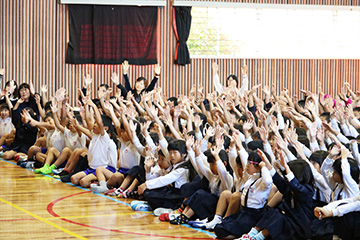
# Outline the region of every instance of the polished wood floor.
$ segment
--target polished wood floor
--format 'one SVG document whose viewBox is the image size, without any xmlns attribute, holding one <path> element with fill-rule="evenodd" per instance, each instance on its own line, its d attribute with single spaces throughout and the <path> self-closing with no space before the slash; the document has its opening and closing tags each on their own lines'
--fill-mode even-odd
<svg viewBox="0 0 360 240">
<path fill-rule="evenodd" d="M 149 212 L 134 212 L 129 205 L 131 201 L 114 197 L 109 197 L 102 194 L 93 194 L 90 190 L 64 183 L 47 175 L 34 174 L 33 170 L 20 168 L 13 162 L 0 159 L 0 239 L 176 239 L 215 239 L 215 234 L 199 229 L 194 229 L 187 225 L 181 226 L 172 225 L 166 222 L 161 222 Z"/>
</svg>

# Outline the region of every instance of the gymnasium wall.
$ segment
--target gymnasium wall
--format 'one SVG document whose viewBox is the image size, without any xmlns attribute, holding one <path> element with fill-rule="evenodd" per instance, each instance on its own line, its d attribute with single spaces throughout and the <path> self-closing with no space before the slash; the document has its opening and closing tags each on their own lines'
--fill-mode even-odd
<svg viewBox="0 0 360 240">
<path fill-rule="evenodd" d="M 39 89 L 40 85 L 47 84 L 50 96 L 60 87 L 65 87 L 68 91 L 72 104 L 76 104 L 77 94 L 76 89 L 82 85 L 84 74 L 89 73 L 94 77 L 93 92 L 100 83 L 107 83 L 113 87 L 110 78 L 112 71 L 121 72 L 121 65 L 97 65 L 87 64 L 81 65 L 65 64 L 65 57 L 68 33 L 67 6 L 58 4 L 56 0 L 0 0 L 0 34 L 0 68 L 6 68 L 6 73 L 3 82 L 14 78 L 18 83 L 34 81 L 35 89 Z M 162 67 L 161 78 L 158 85 L 162 87 L 166 96 L 177 96 L 181 94 L 187 94 L 193 84 L 203 84 L 206 92 L 213 91 L 211 68 L 211 63 L 216 60 L 220 67 L 220 77 L 223 81 L 229 73 L 240 75 L 240 68 L 245 60 L 249 67 L 249 76 L 251 86 L 258 83 L 269 84 L 276 81 L 279 90 L 285 87 L 289 88 L 291 94 L 299 94 L 299 89 L 316 90 L 318 81 L 322 81 L 324 91 L 332 94 L 337 93 L 345 81 L 349 81 L 354 89 L 359 90 L 360 83 L 359 78 L 360 60 L 298 59 L 192 59 L 190 65 L 180 66 L 173 64 L 174 54 L 176 43 L 172 27 L 172 20 L 171 1 L 167 0 L 167 7 L 159 7 L 159 62 Z M 237 1 L 215 1 L 219 2 L 275 3 L 286 4 L 300 4 L 343 5 L 360 6 L 360 0 L 287 0 L 267 0 Z M 130 66 L 130 78 L 133 82 L 136 77 L 143 76 L 152 80 L 153 72 L 153 66 Z"/>
</svg>

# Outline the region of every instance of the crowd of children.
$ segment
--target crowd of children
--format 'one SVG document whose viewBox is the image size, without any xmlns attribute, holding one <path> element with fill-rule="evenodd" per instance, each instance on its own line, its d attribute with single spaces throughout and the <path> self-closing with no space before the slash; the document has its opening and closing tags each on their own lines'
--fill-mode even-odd
<svg viewBox="0 0 360 240">
<path fill-rule="evenodd" d="M 38 94 L 31 84 L 8 81 L 0 97 L 0 133 L 1 157 L 8 160 L 14 160 L 23 168 L 34 168 L 35 174 L 52 174 L 63 181 L 90 188 L 92 192 L 125 198 L 132 198 L 131 207 L 137 211 L 152 211 L 162 221 L 168 221 L 172 224 L 188 224 L 194 227 L 214 231 L 218 238 L 235 239 L 332 239 L 335 234 L 344 239 L 360 239 L 360 201 L 359 191 L 360 143 L 360 92 L 354 92 L 347 82 L 337 96 L 331 96 L 323 92 L 319 82 L 317 92 L 303 91 L 303 99 L 296 100 L 290 97 L 286 88 L 277 93 L 276 86 L 250 86 L 246 66 L 242 67 L 241 84 L 236 75 L 229 75 L 224 86 L 220 84 L 217 63 L 213 64 L 213 81 L 216 91 L 204 94 L 202 86 L 193 86 L 188 96 L 165 98 L 161 88 L 155 87 L 162 69 L 157 65 L 154 69 L 154 78 L 150 85 L 143 76 L 136 79 L 134 89 L 131 88 L 128 73 L 129 65 L 126 61 L 122 64 L 125 86 L 120 83 L 119 75 L 115 72 L 111 79 L 117 90 L 113 96 L 113 88 L 104 83 L 98 87 L 97 98 L 91 99 L 89 88 L 93 82 L 90 76 L 85 77 L 84 86 L 79 92 L 80 106 L 70 106 L 65 88 L 61 88 L 47 101 L 47 87 L 42 85 Z"/>
</svg>

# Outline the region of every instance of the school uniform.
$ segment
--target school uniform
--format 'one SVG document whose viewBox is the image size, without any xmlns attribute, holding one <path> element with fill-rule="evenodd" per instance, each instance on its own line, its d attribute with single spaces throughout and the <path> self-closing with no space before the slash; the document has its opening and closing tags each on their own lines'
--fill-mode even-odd
<svg viewBox="0 0 360 240">
<path fill-rule="evenodd" d="M 360 227 L 360 195 L 354 197 L 336 201 L 330 203 L 324 207 L 325 210 L 333 212 L 333 218 L 326 218 L 318 221 L 330 222 L 334 224 L 333 231 L 335 235 L 337 235 L 343 239 L 360 239 L 360 234 L 358 230 Z"/>
<path fill-rule="evenodd" d="M 261 173 L 255 173 L 249 176 L 246 172 L 246 168 L 244 171 L 244 179 L 246 179 L 242 192 L 241 197 L 241 208 L 240 212 L 229 216 L 223 219 L 221 224 L 216 225 L 215 230 L 217 237 L 222 238 L 231 235 L 239 237 L 248 232 L 261 218 L 265 212 L 265 206 L 271 189 L 272 183 L 272 179 L 270 175 L 269 170 L 265 167 L 261 168 Z M 245 165 L 245 160 L 247 157 L 247 153 L 243 148 L 239 153 L 245 167 L 246 166 L 247 160 Z"/>
<path fill-rule="evenodd" d="M 121 142 L 121 146 L 119 152 L 119 172 L 123 174 L 127 173 L 128 170 L 135 166 L 141 165 L 140 164 L 140 155 L 133 144 L 129 141 L 125 142 Z"/>
<path fill-rule="evenodd" d="M 282 201 L 278 207 L 269 209 L 255 226 L 268 230 L 272 238 L 277 240 L 288 239 L 311 239 L 311 221 L 314 215 L 313 212 L 313 201 L 312 197 L 314 193 L 314 189 L 313 186 L 300 184 L 292 172 L 286 175 L 287 180 L 283 179 L 273 168 L 270 173 L 273 177 L 273 181 L 280 193 L 284 195 Z"/>
<path fill-rule="evenodd" d="M 105 135 L 97 134 L 93 134 L 89 145 L 88 154 L 88 160 L 89 168 L 83 172 L 88 175 L 91 174 L 95 174 L 96 168 L 101 167 L 107 167 L 109 162 L 108 154 L 109 148 L 111 141 L 112 141 L 107 133 L 103 134 Z"/>
<path fill-rule="evenodd" d="M 331 201 L 334 201 L 353 197 L 359 194 L 359 186 L 351 176 L 350 171 L 350 165 L 348 161 L 346 160 L 341 160 L 341 166 L 343 178 L 343 183 L 337 183 L 333 181 L 332 176 L 333 172 L 332 171 L 333 159 L 327 157 L 324 161 L 321 167 L 321 172 L 330 188 L 332 189 Z"/>
<path fill-rule="evenodd" d="M 149 180 L 145 182 L 148 189 L 144 193 L 144 198 L 153 209 L 161 207 L 174 209 L 179 208 L 183 200 L 181 196 L 180 191 L 181 186 L 189 181 L 189 169 L 183 165 L 187 164 L 185 161 L 173 165 L 173 169 L 167 174 L 154 179 Z"/>
<path fill-rule="evenodd" d="M 64 133 L 65 143 L 65 147 L 67 147 L 72 151 L 73 151 L 78 148 L 80 149 L 84 149 L 86 146 L 86 140 L 87 138 L 85 134 L 81 133 L 81 137 L 77 132 L 72 132 L 67 128 L 65 126 Z"/>
<path fill-rule="evenodd" d="M 194 194 L 184 201 L 184 205 L 190 207 L 200 219 L 210 218 L 215 215 L 216 208 L 219 197 L 221 193 L 226 190 L 231 190 L 233 186 L 233 178 L 230 173 L 226 169 L 224 164 L 221 160 L 215 161 L 218 169 L 218 175 L 213 174 L 210 169 L 200 163 L 204 161 L 207 161 L 207 157 L 203 154 L 202 154 L 196 158 L 197 165 L 200 171 L 205 178 L 208 179 L 210 192 L 203 189 L 197 190 Z"/>
</svg>

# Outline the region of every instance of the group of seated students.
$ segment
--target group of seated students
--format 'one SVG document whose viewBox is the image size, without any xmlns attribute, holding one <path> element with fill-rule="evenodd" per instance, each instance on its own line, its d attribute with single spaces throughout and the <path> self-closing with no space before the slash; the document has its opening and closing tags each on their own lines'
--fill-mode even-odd
<svg viewBox="0 0 360 240">
<path fill-rule="evenodd" d="M 172 224 L 188 224 L 194 227 L 214 231 L 218 238 L 263 239 L 331 239 L 336 235 L 343 239 L 360 239 L 360 198 L 359 194 L 360 92 L 354 92 L 347 82 L 337 96 L 331 96 L 323 92 L 319 82 L 318 92 L 302 91 L 302 99 L 291 98 L 287 89 L 277 92 L 275 83 L 270 86 L 250 86 L 246 66 L 241 69 L 241 81 L 233 74 L 226 79 L 226 86 L 221 85 L 216 62 L 212 65 L 214 92 L 204 94 L 202 86 L 193 86 L 188 96 L 165 98 L 161 88 L 155 87 L 160 75 L 160 66 L 156 65 L 154 69 L 155 76 L 149 85 L 144 77 L 138 77 L 132 89 L 128 75 L 129 65 L 126 61 L 121 65 L 125 84 L 121 85 L 118 73 L 114 73 L 111 79 L 117 90 L 113 97 L 113 88 L 105 84 L 99 85 L 96 100 L 90 97 L 91 76 L 84 77 L 84 86 L 79 92 L 79 106 L 70 106 L 65 88 L 58 89 L 49 102 L 46 98 L 47 86 L 41 86 L 39 95 L 30 84 L 22 83 L 18 88 L 15 81 L 9 81 L 1 93 L 0 124 L 2 158 L 16 161 L 21 167 L 34 168 L 36 174 L 51 174 L 62 181 L 89 188 L 92 192 L 133 199 L 131 205 L 134 210 L 151 211 L 163 221 L 168 221 Z"/>
</svg>

